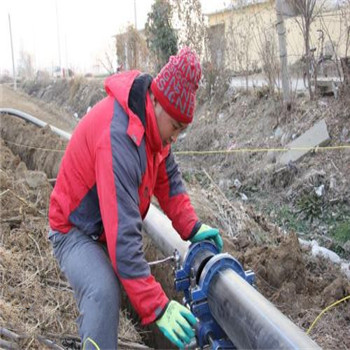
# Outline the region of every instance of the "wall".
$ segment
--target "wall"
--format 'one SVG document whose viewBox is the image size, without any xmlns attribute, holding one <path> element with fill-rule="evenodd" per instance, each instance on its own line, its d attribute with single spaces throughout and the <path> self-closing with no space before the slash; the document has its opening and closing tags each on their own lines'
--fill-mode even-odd
<svg viewBox="0 0 350 350">
<path fill-rule="evenodd" d="M 278 45 L 276 27 L 276 22 L 275 1 L 271 0 L 264 2 L 251 5 L 238 9 L 228 10 L 208 15 L 208 20 L 209 26 L 216 26 L 223 23 L 225 27 L 226 48 L 225 57 L 225 67 L 234 71 L 250 71 L 255 69 L 262 68 L 263 62 L 266 54 L 271 55 L 271 59 L 278 59 Z M 332 51 L 333 44 L 337 56 L 341 57 L 345 55 L 346 45 L 346 32 L 350 22 L 350 5 L 345 9 L 341 10 L 324 12 L 316 18 L 311 27 L 311 47 L 321 47 L 321 41 L 317 39 L 319 36 L 318 29 L 323 29 L 324 33 L 324 46 L 327 51 Z M 302 56 L 304 52 L 304 44 L 301 30 L 297 22 L 301 22 L 301 17 L 290 17 L 285 19 L 285 23 L 287 32 L 287 40 L 288 62 L 292 64 L 299 60 Z M 270 52 L 266 52 L 266 47 L 270 47 Z"/>
</svg>

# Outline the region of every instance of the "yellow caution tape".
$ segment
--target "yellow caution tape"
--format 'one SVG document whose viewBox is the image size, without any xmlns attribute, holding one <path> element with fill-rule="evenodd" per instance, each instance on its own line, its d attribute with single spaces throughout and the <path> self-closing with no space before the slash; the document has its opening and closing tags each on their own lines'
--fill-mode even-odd
<svg viewBox="0 0 350 350">
<path fill-rule="evenodd" d="M 63 152 L 66 150 L 64 149 L 52 149 L 48 148 L 36 147 L 34 146 L 21 144 L 6 140 L 3 139 L 6 143 L 21 147 L 33 149 L 46 151 L 59 152 Z"/>
<path fill-rule="evenodd" d="M 332 150 L 339 150 L 350 149 L 350 145 L 340 145 L 336 146 L 326 146 L 304 147 L 296 147 L 274 148 L 245 148 L 225 150 L 218 150 L 196 151 L 176 151 L 172 153 L 179 155 L 201 155 L 224 154 L 245 153 L 268 152 L 276 152 L 299 151 L 305 151 L 314 150 L 315 152 L 319 151 Z M 27 145 L 21 144 L 6 140 L 4 140 L 6 143 L 22 147 L 40 150 L 58 152 L 64 152 L 66 149 L 52 149 L 48 148 L 36 147 L 31 145 Z"/>
<path fill-rule="evenodd" d="M 321 150 L 319 151 L 330 150 L 337 150 L 350 149 L 350 145 L 339 145 L 337 146 L 330 146 L 300 147 L 278 148 L 245 148 L 225 150 L 220 150 L 198 151 L 177 151 L 172 153 L 179 155 L 199 155 L 220 154 L 243 153 L 269 152 L 270 151 L 276 152 L 299 151 L 307 151 L 312 150 L 316 151 Z"/>
</svg>

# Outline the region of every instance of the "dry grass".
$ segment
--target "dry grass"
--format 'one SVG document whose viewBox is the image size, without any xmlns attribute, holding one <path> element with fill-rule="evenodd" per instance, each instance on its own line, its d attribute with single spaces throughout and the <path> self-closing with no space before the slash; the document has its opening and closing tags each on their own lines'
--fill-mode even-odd
<svg viewBox="0 0 350 350">
<path fill-rule="evenodd" d="M 19 339 L 11 339 L 1 332 L 0 341 L 9 341 L 16 344 L 22 349 L 60 348 L 61 344 L 66 344 L 66 348 L 74 349 L 79 341 L 75 321 L 78 313 L 72 290 L 61 273 L 52 252 L 47 236 L 48 229 L 47 214 L 48 203 L 51 187 L 46 177 L 38 176 L 42 180 L 37 183 L 35 189 L 29 186 L 28 179 L 36 173 L 27 170 L 25 165 L 1 141 L 0 181 L 1 227 L 0 244 L 0 283 L 1 287 L 0 296 L 0 327 L 14 332 L 19 335 Z M 140 342 L 141 338 L 124 311 L 120 318 L 120 330 L 119 335 L 125 348 L 129 348 L 127 342 Z M 58 344 L 46 342 L 47 339 L 53 340 Z"/>
</svg>

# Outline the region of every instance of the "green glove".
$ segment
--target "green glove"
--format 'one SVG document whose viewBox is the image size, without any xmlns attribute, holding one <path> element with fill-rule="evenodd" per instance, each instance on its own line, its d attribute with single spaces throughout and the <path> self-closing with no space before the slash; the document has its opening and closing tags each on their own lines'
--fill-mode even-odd
<svg viewBox="0 0 350 350">
<path fill-rule="evenodd" d="M 195 334 L 192 328 L 193 328 L 197 321 L 194 315 L 185 307 L 176 301 L 170 301 L 167 306 L 166 310 L 160 319 L 155 322 L 164 335 L 173 343 L 180 348 L 184 348 L 185 344 L 189 344 L 191 340 Z"/>
<path fill-rule="evenodd" d="M 195 243 L 204 240 L 213 240 L 217 247 L 220 253 L 222 251 L 223 247 L 223 241 L 219 233 L 219 230 L 204 224 L 202 224 L 200 228 L 196 234 L 189 240 L 193 243 Z"/>
</svg>

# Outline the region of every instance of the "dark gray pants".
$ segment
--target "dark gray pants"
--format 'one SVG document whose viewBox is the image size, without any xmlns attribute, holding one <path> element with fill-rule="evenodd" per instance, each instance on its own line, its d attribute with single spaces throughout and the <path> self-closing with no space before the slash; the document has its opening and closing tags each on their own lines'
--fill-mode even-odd
<svg viewBox="0 0 350 350">
<path fill-rule="evenodd" d="M 54 254 L 59 263 L 61 270 L 65 275 L 74 291 L 80 314 L 77 320 L 79 331 L 83 346 L 83 350 L 104 350 L 117 349 L 117 336 L 119 320 L 120 298 L 120 290 L 119 281 L 114 271 L 103 244 L 99 243 L 77 229 L 73 228 L 68 234 L 62 234 L 58 232 L 50 232 L 49 236 L 53 247 Z"/>
</svg>

